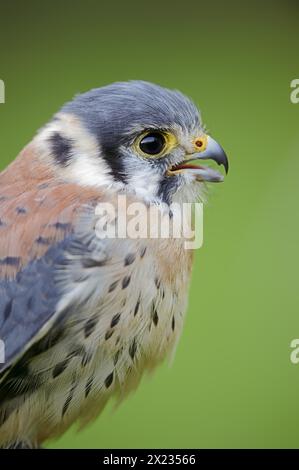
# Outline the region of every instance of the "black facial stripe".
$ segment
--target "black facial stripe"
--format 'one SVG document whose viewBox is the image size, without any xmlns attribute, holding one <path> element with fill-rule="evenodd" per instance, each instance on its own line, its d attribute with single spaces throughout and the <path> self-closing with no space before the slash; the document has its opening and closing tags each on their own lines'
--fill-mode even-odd
<svg viewBox="0 0 299 470">
<path fill-rule="evenodd" d="M 58 163 L 63 166 L 67 166 L 72 156 L 72 142 L 71 140 L 64 137 L 60 134 L 57 132 L 50 137 L 49 142 L 51 146 L 51 150 L 54 157 L 57 162 Z"/>
<path fill-rule="evenodd" d="M 102 151 L 101 156 L 105 161 L 111 170 L 111 174 L 115 180 L 119 181 L 125 184 L 127 183 L 127 179 L 125 167 L 123 160 L 120 154 L 116 145 L 111 144 L 107 144 L 102 142 L 101 145 Z"/>
<path fill-rule="evenodd" d="M 3 259 L 0 259 L 0 265 L 13 266 L 19 267 L 17 266 L 19 266 L 21 262 L 21 258 L 19 257 L 7 257 Z"/>
<path fill-rule="evenodd" d="M 173 176 L 169 177 L 165 176 L 160 183 L 158 191 L 158 197 L 165 203 L 169 205 L 171 204 L 173 194 L 174 194 L 179 186 L 179 178 L 181 178 L 177 176 Z"/>
</svg>

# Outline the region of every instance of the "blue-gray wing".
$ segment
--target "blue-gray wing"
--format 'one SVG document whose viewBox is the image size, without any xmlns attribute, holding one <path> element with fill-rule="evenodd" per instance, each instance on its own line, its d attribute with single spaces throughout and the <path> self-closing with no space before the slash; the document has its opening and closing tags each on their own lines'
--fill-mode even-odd
<svg viewBox="0 0 299 470">
<path fill-rule="evenodd" d="M 0 202 L 0 373 L 6 370 L 35 343 L 41 338 L 45 336 L 52 326 L 61 319 L 63 299 L 67 294 L 69 276 L 76 275 L 72 265 L 78 266 L 77 259 L 81 261 L 93 256 L 102 256 L 103 245 L 95 245 L 95 234 L 93 228 L 94 208 L 100 196 L 92 190 L 83 191 L 75 185 L 48 183 L 23 192 L 21 180 L 19 185 L 13 185 L 14 196 L 10 195 L 12 186 L 1 187 L 1 193 L 6 195 Z"/>
<path fill-rule="evenodd" d="M 30 345 L 47 331 L 46 325 L 54 321 L 57 305 L 63 293 L 55 280 L 55 270 L 63 260 L 63 249 L 67 244 L 72 236 L 69 236 L 67 239 L 50 248 L 41 258 L 32 261 L 17 273 L 15 279 L 5 279 L 0 281 L 0 322 L 1 358 L 0 371 L 5 370 L 21 354 L 30 347 Z"/>
</svg>

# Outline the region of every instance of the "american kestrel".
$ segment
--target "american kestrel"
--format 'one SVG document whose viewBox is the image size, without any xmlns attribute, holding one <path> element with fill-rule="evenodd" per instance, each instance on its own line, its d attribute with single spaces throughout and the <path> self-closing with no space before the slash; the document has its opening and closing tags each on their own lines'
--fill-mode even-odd
<svg viewBox="0 0 299 470">
<path fill-rule="evenodd" d="M 102 87 L 77 96 L 63 107 L 0 175 L 0 339 L 5 347 L 5 361 L 0 368 L 0 448 L 37 448 L 50 438 L 59 436 L 77 420 L 85 424 L 99 414 L 110 397 L 115 395 L 120 399 L 137 386 L 144 371 L 152 369 L 174 350 L 181 332 L 186 308 L 193 252 L 185 249 L 183 238 L 101 238 L 96 231 L 98 204 L 109 203 L 116 206 L 119 195 L 126 195 L 131 203 L 142 202 L 146 208 L 170 206 L 174 202 L 195 202 L 201 195 L 207 182 L 222 181 L 223 177 L 219 172 L 204 165 L 196 165 L 193 161 L 211 159 L 228 169 L 228 159 L 218 143 L 205 134 L 200 115 L 194 104 L 181 93 L 142 81 L 131 81 Z M 168 218 L 176 217 L 169 211 Z"/>
</svg>

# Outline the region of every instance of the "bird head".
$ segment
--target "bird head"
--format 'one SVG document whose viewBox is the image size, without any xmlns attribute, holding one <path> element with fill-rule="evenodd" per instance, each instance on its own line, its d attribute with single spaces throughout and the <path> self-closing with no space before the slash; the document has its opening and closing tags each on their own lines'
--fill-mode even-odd
<svg viewBox="0 0 299 470">
<path fill-rule="evenodd" d="M 54 166 L 57 173 L 65 180 L 72 181 L 84 186 L 107 187 L 118 190 L 132 192 L 147 200 L 159 200 L 168 203 L 178 200 L 195 199 L 207 182 L 219 182 L 223 180 L 222 173 L 201 163 L 211 159 L 228 171 L 228 162 L 225 152 L 215 140 L 206 134 L 198 110 L 191 100 L 179 92 L 163 88 L 157 85 L 142 81 L 131 81 L 115 83 L 77 96 L 70 102 L 66 104 L 47 126 L 41 130 L 36 139 L 37 144 Z"/>
</svg>

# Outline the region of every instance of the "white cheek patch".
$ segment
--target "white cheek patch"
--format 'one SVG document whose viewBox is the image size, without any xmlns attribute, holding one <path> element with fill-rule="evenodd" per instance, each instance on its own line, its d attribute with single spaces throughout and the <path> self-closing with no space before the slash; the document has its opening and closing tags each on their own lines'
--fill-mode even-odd
<svg viewBox="0 0 299 470">
<path fill-rule="evenodd" d="M 142 198 L 147 200 L 151 200 L 158 194 L 160 179 L 161 179 L 160 175 L 154 172 L 149 168 L 145 168 L 134 173 L 131 173 L 131 177 L 129 179 L 128 183 L 130 190 L 134 191 L 134 193 Z"/>
<path fill-rule="evenodd" d="M 53 120 L 42 129 L 35 138 L 34 142 L 42 159 L 56 168 L 57 174 L 68 181 L 82 185 L 95 187 L 110 186 L 113 182 L 113 178 L 110 172 L 110 168 L 100 156 L 100 149 L 96 137 L 89 133 L 87 129 L 82 126 L 80 119 L 73 115 L 62 113 L 58 113 Z M 57 136 L 69 143 L 69 146 L 66 164 L 60 164 L 53 153 L 53 146 L 52 142 L 53 136 Z"/>
<path fill-rule="evenodd" d="M 124 163 L 126 170 L 127 177 L 126 178 L 126 186 L 129 191 L 130 192 L 147 201 L 153 201 L 157 196 L 162 177 L 160 172 L 146 162 L 139 158 L 139 157 L 128 155 L 124 158 Z"/>
</svg>

